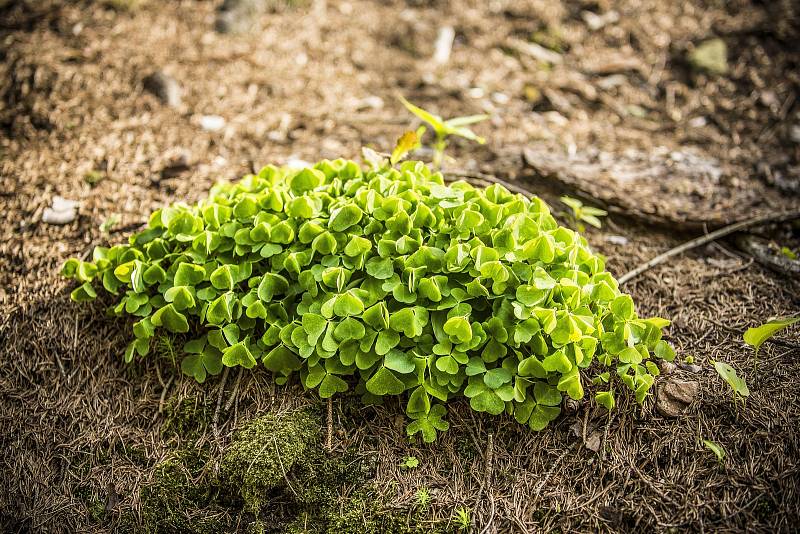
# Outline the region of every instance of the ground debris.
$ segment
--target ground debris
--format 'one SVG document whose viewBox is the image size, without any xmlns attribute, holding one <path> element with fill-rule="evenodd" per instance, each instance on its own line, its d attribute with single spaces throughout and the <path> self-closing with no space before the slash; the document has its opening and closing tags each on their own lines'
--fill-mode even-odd
<svg viewBox="0 0 800 534">
<path fill-rule="evenodd" d="M 175 78 L 161 71 L 157 71 L 144 78 L 143 85 L 146 90 L 154 95 L 163 103 L 170 107 L 177 108 L 182 105 L 182 93 L 181 86 Z"/>
<path fill-rule="evenodd" d="M 699 382 L 695 381 L 687 381 L 676 379 L 672 379 L 663 384 L 659 384 L 656 402 L 656 409 L 663 415 L 669 417 L 677 417 L 681 415 L 685 412 L 689 405 L 696 401 L 700 391 Z"/>
<path fill-rule="evenodd" d="M 257 22 L 257 19 L 266 9 L 267 0 L 224 0 L 218 9 L 214 25 L 216 31 L 223 34 L 228 34 L 245 33 L 253 30 Z"/>
<path fill-rule="evenodd" d="M 79 202 L 59 196 L 55 196 L 50 207 L 45 208 L 42 214 L 42 222 L 54 225 L 63 225 L 74 221 L 77 215 L 77 210 Z"/>
<path fill-rule="evenodd" d="M 755 235 L 749 234 L 742 234 L 736 237 L 736 243 L 740 249 L 749 254 L 757 261 L 763 265 L 782 275 L 793 277 L 800 276 L 800 260 L 791 258 L 790 256 L 784 253 L 771 241 Z"/>
<path fill-rule="evenodd" d="M 695 68 L 699 70 L 706 71 L 712 74 L 723 75 L 728 72 L 727 51 L 727 45 L 722 39 L 716 38 L 702 42 L 688 54 L 688 62 Z"/>
</svg>

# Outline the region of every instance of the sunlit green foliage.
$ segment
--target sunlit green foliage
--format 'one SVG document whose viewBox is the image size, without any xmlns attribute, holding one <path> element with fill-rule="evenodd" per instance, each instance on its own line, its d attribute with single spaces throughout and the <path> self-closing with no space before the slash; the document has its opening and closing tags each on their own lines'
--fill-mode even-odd
<svg viewBox="0 0 800 534">
<path fill-rule="evenodd" d="M 762 344 L 772 337 L 776 333 L 796 323 L 800 322 L 800 317 L 783 317 L 781 318 L 774 318 L 759 326 L 750 328 L 744 333 L 743 338 L 748 345 L 754 348 L 756 358 Z"/>
<path fill-rule="evenodd" d="M 175 204 L 152 213 L 147 229 L 130 237 L 128 244 L 96 248 L 91 262 L 69 259 L 62 272 L 81 283 L 72 293 L 74 301 L 94 300 L 100 287 L 115 295 L 113 314 L 134 316 L 133 339 L 125 352 L 125 361 L 148 354 L 154 339 L 166 331 L 182 340 L 182 371 L 201 382 L 229 367 L 253 368 L 260 363 L 282 384 L 296 374 L 305 388 L 316 390 L 323 399 L 354 389 L 369 403 L 388 395 L 403 395 L 407 402 L 409 436 L 419 432 L 427 443 L 447 428 L 445 402 L 465 395 L 474 410 L 495 415 L 505 413 L 538 431 L 559 415 L 562 397 L 584 398 L 586 384 L 603 383 L 597 402 L 611 409 L 614 405 L 614 388 L 623 385 L 642 403 L 653 385 L 654 359 L 674 359 L 674 350 L 660 337 L 668 321 L 659 318 L 639 319 L 632 301 L 577 232 L 558 225 L 541 198 L 526 199 L 496 184 L 482 190 L 461 181 L 445 186 L 442 175 L 413 160 L 394 168 L 387 164 L 365 171 L 353 161 L 335 160 L 298 170 L 269 167 L 236 183 L 219 183 L 198 205 Z"/>
<path fill-rule="evenodd" d="M 459 506 L 459 507 L 455 509 L 454 516 L 454 521 L 456 525 L 459 529 L 464 531 L 468 530 L 471 525 L 471 514 L 469 510 L 463 506 Z"/>
<path fill-rule="evenodd" d="M 405 469 L 413 469 L 419 467 L 419 460 L 414 456 L 406 456 L 400 466 Z"/>
<path fill-rule="evenodd" d="M 595 207 L 587 206 L 580 200 L 567 196 L 560 197 L 561 202 L 568 206 L 571 211 L 570 217 L 572 218 L 573 226 L 581 232 L 585 230 L 584 222 L 598 228 L 602 228 L 602 223 L 599 217 L 607 216 L 607 211 Z"/>
<path fill-rule="evenodd" d="M 714 453 L 720 463 L 722 463 L 724 459 L 726 454 L 724 448 L 719 444 L 713 441 L 709 440 L 703 440 L 703 444 L 710 450 Z"/>
<path fill-rule="evenodd" d="M 746 382 L 743 378 L 739 377 L 735 369 L 726 363 L 717 361 L 713 363 L 715 369 L 719 375 L 731 388 L 734 394 L 734 399 L 736 399 L 737 395 L 745 398 L 749 396 L 750 392 Z"/>
<path fill-rule="evenodd" d="M 485 144 L 485 139 L 475 134 L 468 126 L 486 120 L 489 115 L 476 115 L 457 117 L 450 119 L 445 119 L 413 104 L 400 96 L 401 102 L 410 112 L 429 125 L 433 131 L 435 138 L 432 147 L 434 153 L 433 164 L 436 169 L 441 167 L 444 151 L 447 146 L 449 137 L 454 136 L 461 137 L 481 144 Z M 421 138 L 425 131 L 424 126 L 416 131 L 417 138 Z"/>
</svg>

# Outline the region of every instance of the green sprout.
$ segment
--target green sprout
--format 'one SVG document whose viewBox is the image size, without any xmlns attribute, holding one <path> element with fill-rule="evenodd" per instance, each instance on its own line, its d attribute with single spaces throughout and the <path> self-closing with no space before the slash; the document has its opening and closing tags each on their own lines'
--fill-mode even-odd
<svg viewBox="0 0 800 534">
<path fill-rule="evenodd" d="M 101 171 L 97 170 L 91 170 L 84 174 L 84 181 L 91 186 L 94 186 L 106 178 L 106 174 Z"/>
<path fill-rule="evenodd" d="M 469 529 L 472 523 L 471 519 L 471 515 L 470 510 L 463 506 L 460 506 L 455 509 L 454 516 L 454 520 L 458 528 L 465 531 Z"/>
<path fill-rule="evenodd" d="M 416 490 L 415 497 L 415 501 L 417 505 L 423 508 L 427 507 L 431 501 L 431 496 L 428 488 L 424 486 Z"/>
<path fill-rule="evenodd" d="M 458 136 L 485 145 L 485 139 L 475 134 L 468 126 L 486 120 L 489 116 L 484 114 L 452 118 L 446 120 L 411 103 L 400 95 L 399 99 L 410 112 L 429 125 L 434 131 L 435 139 L 432 147 L 434 151 L 433 166 L 437 169 L 441 168 L 444 152 L 448 143 L 447 139 L 451 136 Z M 416 131 L 420 138 L 425 130 L 423 129 Z"/>
<path fill-rule="evenodd" d="M 587 206 L 580 200 L 567 196 L 563 196 L 559 199 L 571 209 L 572 226 L 576 228 L 579 232 L 585 232 L 584 222 L 598 229 L 602 227 L 602 223 L 599 218 L 607 215 L 607 211 L 595 207 Z"/>
<path fill-rule="evenodd" d="M 757 327 L 751 327 L 743 334 L 743 339 L 747 345 L 753 347 L 754 351 L 754 356 L 753 369 L 756 370 L 759 351 L 761 346 L 776 333 L 800 321 L 800 317 L 782 317 L 771 319 L 767 322 Z"/>
<path fill-rule="evenodd" d="M 545 201 L 512 193 L 498 184 L 481 189 L 461 181 L 445 185 L 443 175 L 414 160 L 364 169 L 352 160 L 323 161 L 304 169 L 268 167 L 235 183 L 220 182 L 196 206 L 178 203 L 153 211 L 146 228 L 114 246 L 94 248 L 91 261 L 68 259 L 61 272 L 78 283 L 71 295 L 74 301 L 91 301 L 103 290 L 111 295 L 111 315 L 133 318 L 132 340 L 123 353 L 126 363 L 164 351 L 184 373 L 200 383 L 230 367 L 265 367 L 279 386 L 293 380 L 324 398 L 356 390 L 366 404 L 378 402 L 385 396 L 401 396 L 408 418 L 407 435 L 431 442 L 448 429 L 446 405 L 465 397 L 473 410 L 495 416 L 507 414 L 532 430 L 540 431 L 560 415 L 563 398 L 583 399 L 585 382 L 612 372 L 640 404 L 650 393 L 659 360 L 674 360 L 674 350 L 661 336 L 669 320 L 638 317 L 632 298 L 621 292 L 617 282 L 580 234 L 557 223 Z M 599 396 L 598 403 L 613 409 L 613 395 Z"/>
<path fill-rule="evenodd" d="M 113 214 L 103 221 L 99 227 L 99 229 L 103 234 L 107 234 L 116 227 L 119 223 L 121 219 L 118 214 Z"/>
<path fill-rule="evenodd" d="M 725 450 L 721 445 L 713 441 L 709 440 L 703 440 L 703 444 L 710 450 L 714 453 L 720 463 L 722 463 L 726 454 Z"/>
<path fill-rule="evenodd" d="M 715 369 L 719 375 L 730 387 L 732 389 L 735 401 L 738 395 L 743 399 L 749 396 L 750 392 L 746 382 L 743 378 L 739 377 L 736 371 L 727 363 L 717 361 L 713 363 Z"/>
<path fill-rule="evenodd" d="M 419 461 L 416 457 L 412 456 L 406 456 L 400 466 L 405 469 L 413 469 L 419 466 Z"/>
</svg>

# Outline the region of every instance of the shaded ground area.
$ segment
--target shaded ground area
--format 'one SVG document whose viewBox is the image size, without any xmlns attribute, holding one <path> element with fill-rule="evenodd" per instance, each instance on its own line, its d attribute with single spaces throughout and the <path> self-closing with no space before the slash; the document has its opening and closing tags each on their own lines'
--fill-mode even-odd
<svg viewBox="0 0 800 534">
<path fill-rule="evenodd" d="M 626 285 L 643 314 L 671 318 L 670 341 L 699 367 L 684 366 L 659 379 L 659 387 L 676 378 L 699 383 L 699 394 L 684 415 L 672 419 L 655 412 L 653 398 L 640 407 L 626 401 L 609 417 L 581 404 L 542 433 L 531 433 L 506 418 L 478 417 L 463 404 L 450 411 L 451 430 L 430 447 L 405 438 L 400 404 L 365 408 L 345 397 L 334 402 L 334 450 L 320 454 L 326 420 L 324 406 L 297 386 L 275 387 L 266 372 L 231 373 L 198 386 L 178 372 L 168 339 L 158 351 L 163 357 L 126 366 L 122 361 L 126 327 L 102 316 L 102 302 L 92 308 L 74 306 L 56 270 L 67 257 L 86 254 L 94 245 L 121 240 L 154 209 L 172 200 L 196 201 L 217 179 L 233 179 L 265 164 L 359 155 L 362 145 L 386 151 L 411 123 L 394 96 L 398 93 L 445 116 L 489 112 L 491 120 L 477 126 L 487 145 L 453 144 L 448 170 L 457 176 L 501 176 L 553 202 L 564 192 L 607 206 L 613 215 L 587 237 L 617 275 L 708 228 L 754 215 L 800 206 L 799 10 L 790 2 L 524 1 L 311 1 L 297 5 L 270 3 L 252 11 L 245 33 L 215 32 L 217 2 L 53 1 L 1 1 L 0 132 L 0 357 L 0 443 L 7 452 L 0 462 L 0 526 L 6 531 L 208 531 L 327 532 L 458 531 L 453 509 L 469 509 L 475 532 L 594 531 L 791 531 L 800 521 L 800 406 L 798 329 L 791 329 L 763 348 L 756 371 L 740 332 L 772 316 L 796 313 L 800 305 L 799 280 L 771 272 L 737 250 L 732 240 L 709 245 L 647 272 Z M 264 432 L 297 451 L 296 461 L 253 453 L 265 477 L 258 506 L 241 497 L 244 482 L 226 475 L 225 451 L 235 451 L 250 420 L 276 425 Z M 701 44 L 717 37 L 727 45 L 727 68 L 719 75 L 696 69 L 688 59 Z M 749 381 L 752 393 L 745 405 L 736 404 L 709 362 L 728 361 Z M 145 89 L 145 78 L 156 70 L 168 74 L 182 87 L 181 103 L 169 107 Z M 80 202 L 77 219 L 61 227 L 41 220 L 56 194 Z M 445 65 L 433 65 L 434 44 L 443 26 L 456 30 L 451 55 Z M 764 237 L 797 248 L 797 227 L 762 228 Z M 715 440 L 728 452 L 722 464 L 701 442 Z M 420 460 L 414 470 L 399 467 L 408 455 Z M 222 117 L 222 127 L 208 130 L 213 115 Z M 302 430 L 284 430 L 301 420 Z"/>
</svg>

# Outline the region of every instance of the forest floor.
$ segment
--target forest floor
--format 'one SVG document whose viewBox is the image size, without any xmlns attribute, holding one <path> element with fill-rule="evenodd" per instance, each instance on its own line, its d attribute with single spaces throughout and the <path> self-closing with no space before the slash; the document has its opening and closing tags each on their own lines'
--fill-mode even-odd
<svg viewBox="0 0 800 534">
<path fill-rule="evenodd" d="M 469 510 L 473 532 L 793 531 L 800 522 L 800 337 L 795 326 L 762 348 L 757 368 L 741 334 L 748 327 L 800 310 L 799 277 L 768 269 L 728 239 L 700 247 L 643 273 L 626 284 L 642 315 L 670 318 L 668 334 L 682 365 L 658 379 L 658 389 L 676 380 L 696 384 L 697 392 L 679 417 L 661 415 L 652 396 L 640 407 L 626 401 L 609 417 L 582 405 L 539 434 L 520 428 L 513 420 L 473 415 L 465 404 L 451 410 L 451 430 L 430 446 L 405 438 L 400 404 L 365 408 L 349 397 L 333 402 L 333 452 L 313 455 L 326 425 L 325 404 L 297 387 L 275 387 L 266 371 L 231 373 L 200 385 L 181 375 L 168 342 L 159 352 L 166 357 L 124 364 L 128 325 L 103 316 L 102 306 L 80 307 L 69 301 L 70 284 L 58 276 L 61 263 L 100 244 L 123 241 L 156 208 L 177 200 L 195 202 L 219 179 L 234 179 L 267 164 L 341 157 L 358 159 L 364 146 L 389 152 L 398 136 L 415 124 L 397 99 L 397 94 L 444 116 L 487 113 L 492 117 L 474 128 L 488 143 L 454 142 L 446 168 L 451 177 L 499 177 L 539 195 L 556 207 L 565 193 L 610 211 L 601 229 L 588 229 L 587 238 L 616 276 L 706 231 L 757 215 L 800 208 L 800 9 L 788 1 L 532 0 L 316 0 L 304 2 L 228 1 L 227 30 L 221 33 L 219 3 L 208 0 L 0 0 L 0 447 L 0 530 L 6 532 L 205 531 L 326 532 L 459 532 L 453 510 Z M 259 511 L 246 510 L 218 480 L 221 460 L 248 421 L 269 414 L 272 434 L 307 452 L 282 471 Z M 735 402 L 711 362 L 728 362 L 751 384 L 747 402 Z M 42 221 L 56 195 L 79 202 L 76 219 L 62 226 Z M 167 104 L 152 93 L 146 79 L 157 71 L 179 84 L 181 97 Z M 797 250 L 799 229 L 786 224 L 757 229 L 765 239 Z M 454 29 L 451 54 L 443 61 L 434 61 L 437 38 Z M 713 440 L 727 451 L 721 463 L 702 441 Z M 414 469 L 400 466 L 410 455 L 420 462 Z"/>
</svg>

